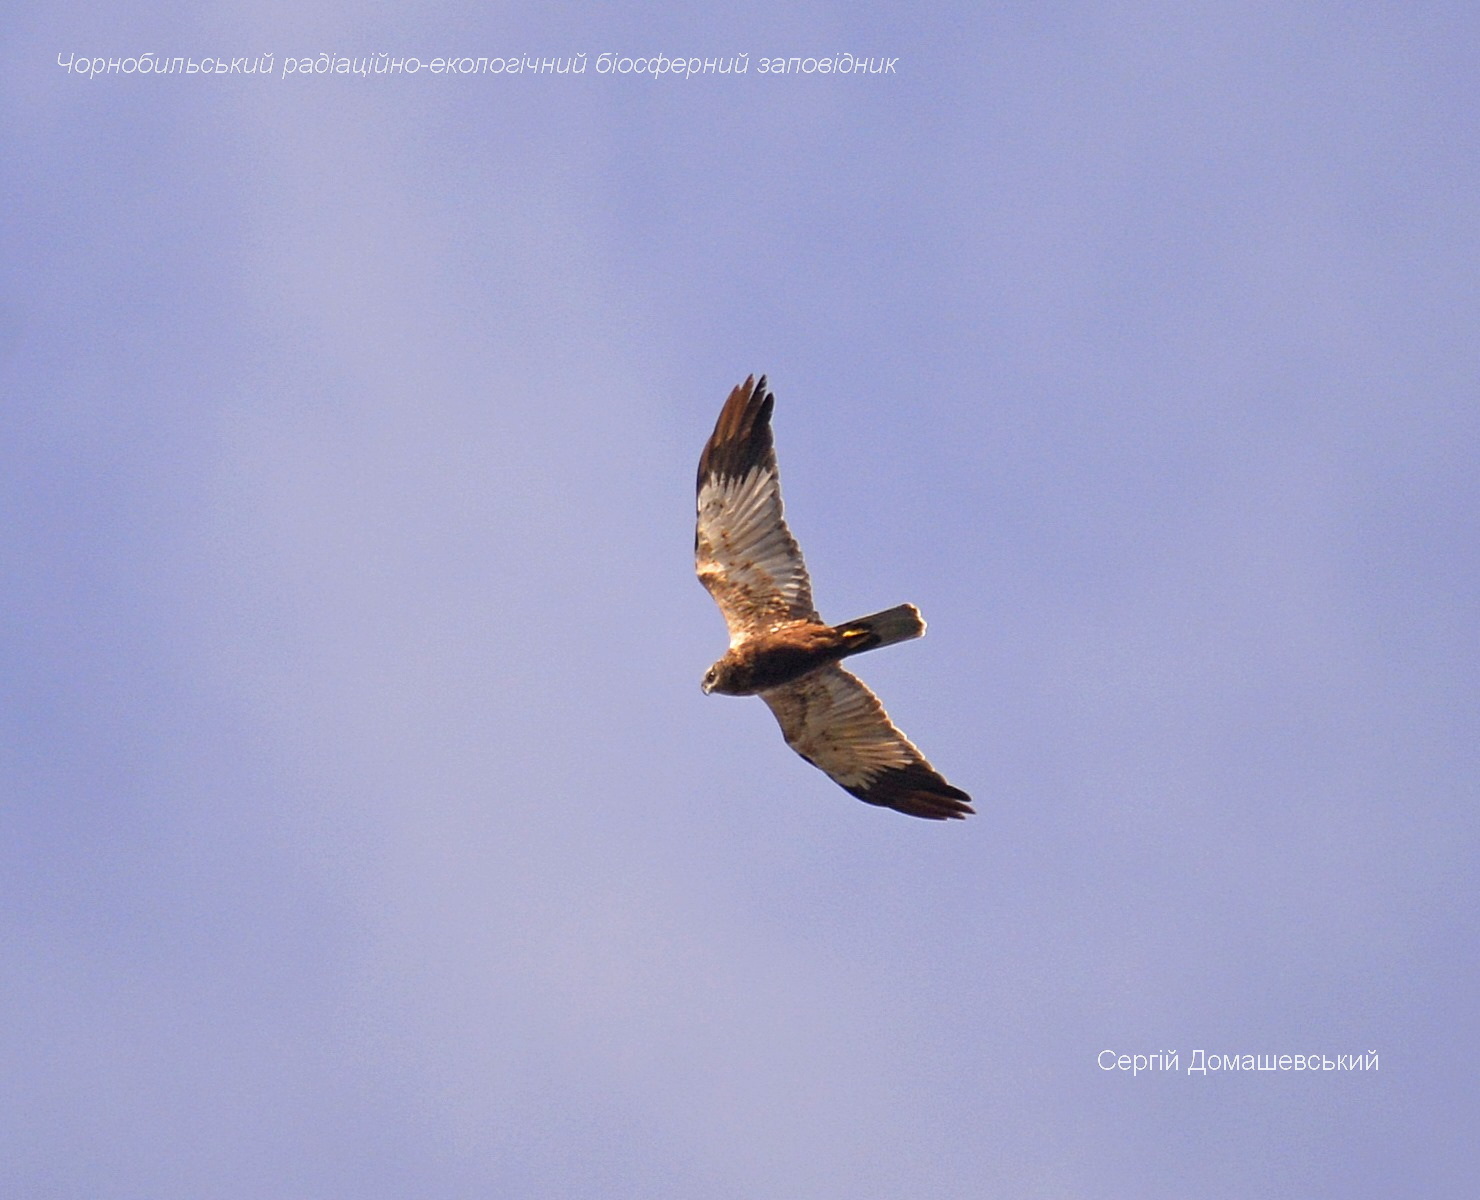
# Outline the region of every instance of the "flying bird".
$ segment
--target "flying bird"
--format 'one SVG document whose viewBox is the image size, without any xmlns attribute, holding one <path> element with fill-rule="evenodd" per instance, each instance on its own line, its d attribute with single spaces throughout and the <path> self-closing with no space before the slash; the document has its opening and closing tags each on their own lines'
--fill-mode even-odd
<svg viewBox="0 0 1480 1200">
<path fill-rule="evenodd" d="M 908 603 L 835 626 L 824 623 L 813 605 L 810 579 L 800 549 L 785 524 L 770 420 L 775 399 L 764 378 L 751 377 L 731 391 L 702 454 L 697 471 L 696 571 L 701 582 L 718 603 L 731 636 L 728 652 L 710 667 L 701 685 L 705 694 L 760 695 L 774 714 L 789 746 L 857 798 L 916 817 L 941 820 L 973 814 L 969 795 L 948 783 L 890 720 L 874 693 L 838 663 L 843 658 L 921 636 L 926 627 L 917 609 Z"/>
</svg>

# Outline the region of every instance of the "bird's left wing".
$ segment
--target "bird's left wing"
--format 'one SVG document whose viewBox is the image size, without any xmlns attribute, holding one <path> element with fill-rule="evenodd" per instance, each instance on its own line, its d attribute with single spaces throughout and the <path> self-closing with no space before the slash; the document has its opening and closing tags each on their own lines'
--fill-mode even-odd
<svg viewBox="0 0 1480 1200">
<path fill-rule="evenodd" d="M 853 795 L 866 802 L 927 819 L 961 818 L 973 813 L 969 795 L 949 784 L 890 720 L 876 696 L 855 676 L 834 663 L 781 687 L 760 693 L 777 718 L 788 745 Z"/>
<path fill-rule="evenodd" d="M 732 390 L 701 456 L 697 476 L 696 572 L 723 611 L 733 645 L 749 636 L 794 620 L 816 620 L 809 577 L 799 548 L 784 522 L 770 420 L 774 400 L 763 375 L 757 384 L 752 377 Z"/>
</svg>

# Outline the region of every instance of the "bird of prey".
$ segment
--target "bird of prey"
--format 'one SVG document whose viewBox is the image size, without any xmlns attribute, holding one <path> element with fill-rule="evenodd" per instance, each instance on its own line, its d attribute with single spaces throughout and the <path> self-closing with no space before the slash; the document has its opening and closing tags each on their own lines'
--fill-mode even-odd
<svg viewBox="0 0 1480 1200">
<path fill-rule="evenodd" d="M 730 650 L 708 670 L 701 687 L 706 694 L 759 695 L 776 716 L 787 744 L 858 799 L 926 819 L 961 818 L 973 812 L 968 795 L 945 780 L 888 717 L 874 693 L 838 663 L 845 657 L 921 636 L 926 626 L 915 606 L 906 604 L 836 626 L 825 624 L 813 606 L 810 580 L 799 548 L 784 522 L 770 419 L 775 401 L 763 375 L 757 383 L 752 376 L 731 391 L 701 456 L 697 474 L 696 571 L 701 582 L 718 603 L 729 630 Z"/>
</svg>

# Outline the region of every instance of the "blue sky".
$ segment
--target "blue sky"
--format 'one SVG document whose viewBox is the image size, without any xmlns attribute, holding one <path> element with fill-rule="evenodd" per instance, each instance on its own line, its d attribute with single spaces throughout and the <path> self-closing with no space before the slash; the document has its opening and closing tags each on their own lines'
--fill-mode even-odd
<svg viewBox="0 0 1480 1200">
<path fill-rule="evenodd" d="M 1480 20 L 1464 5 L 952 5 L 925 15 L 798 6 L 425 8 L 53 9 L 5 18 L 0 327 L 0 1191 L 34 1197 L 1360 1197 L 1473 1195 L 1476 1098 L 1477 370 Z M 860 805 L 789 752 L 763 706 L 699 693 L 724 627 L 691 573 L 693 465 L 731 385 L 768 373 L 788 514 L 830 619 L 916 602 L 930 636 L 860 661 L 859 672 L 981 815 L 947 827 Z M 283 59 L 331 55 L 589 57 L 584 76 L 280 77 Z M 56 57 L 127 56 L 275 56 L 273 77 L 74 75 Z M 1187 1073 L 1194 1054 L 1379 1054 L 1378 1071 Z M 747 74 L 659 79 L 596 73 L 600 53 L 749 58 Z M 760 59 L 848 54 L 898 58 L 889 76 L 760 75 Z M 1179 1055 L 1178 1071 L 1101 1071 L 1105 1052 Z"/>
</svg>

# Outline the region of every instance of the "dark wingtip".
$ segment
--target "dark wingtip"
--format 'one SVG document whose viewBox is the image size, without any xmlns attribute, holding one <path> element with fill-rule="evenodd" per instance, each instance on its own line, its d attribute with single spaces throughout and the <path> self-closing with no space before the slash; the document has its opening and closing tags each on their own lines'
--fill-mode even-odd
<svg viewBox="0 0 1480 1200">
<path fill-rule="evenodd" d="M 770 420 L 775 395 L 767 387 L 765 374 L 757 379 L 753 375 L 731 390 L 701 455 L 697 475 L 697 485 L 700 490 L 710 476 L 732 477 L 741 475 L 765 458 L 773 449 Z"/>
<path fill-rule="evenodd" d="M 975 815 L 975 810 L 969 802 L 969 795 L 948 786 L 944 789 L 930 793 L 917 793 L 910 799 L 916 803 L 910 807 L 895 805 L 898 810 L 913 816 L 935 820 L 963 819 L 968 816 Z"/>
<path fill-rule="evenodd" d="M 926 764 L 918 762 L 908 767 L 887 771 L 863 786 L 845 789 L 867 803 L 894 809 L 909 816 L 935 820 L 961 819 L 976 814 L 968 794 L 952 785 Z"/>
</svg>

